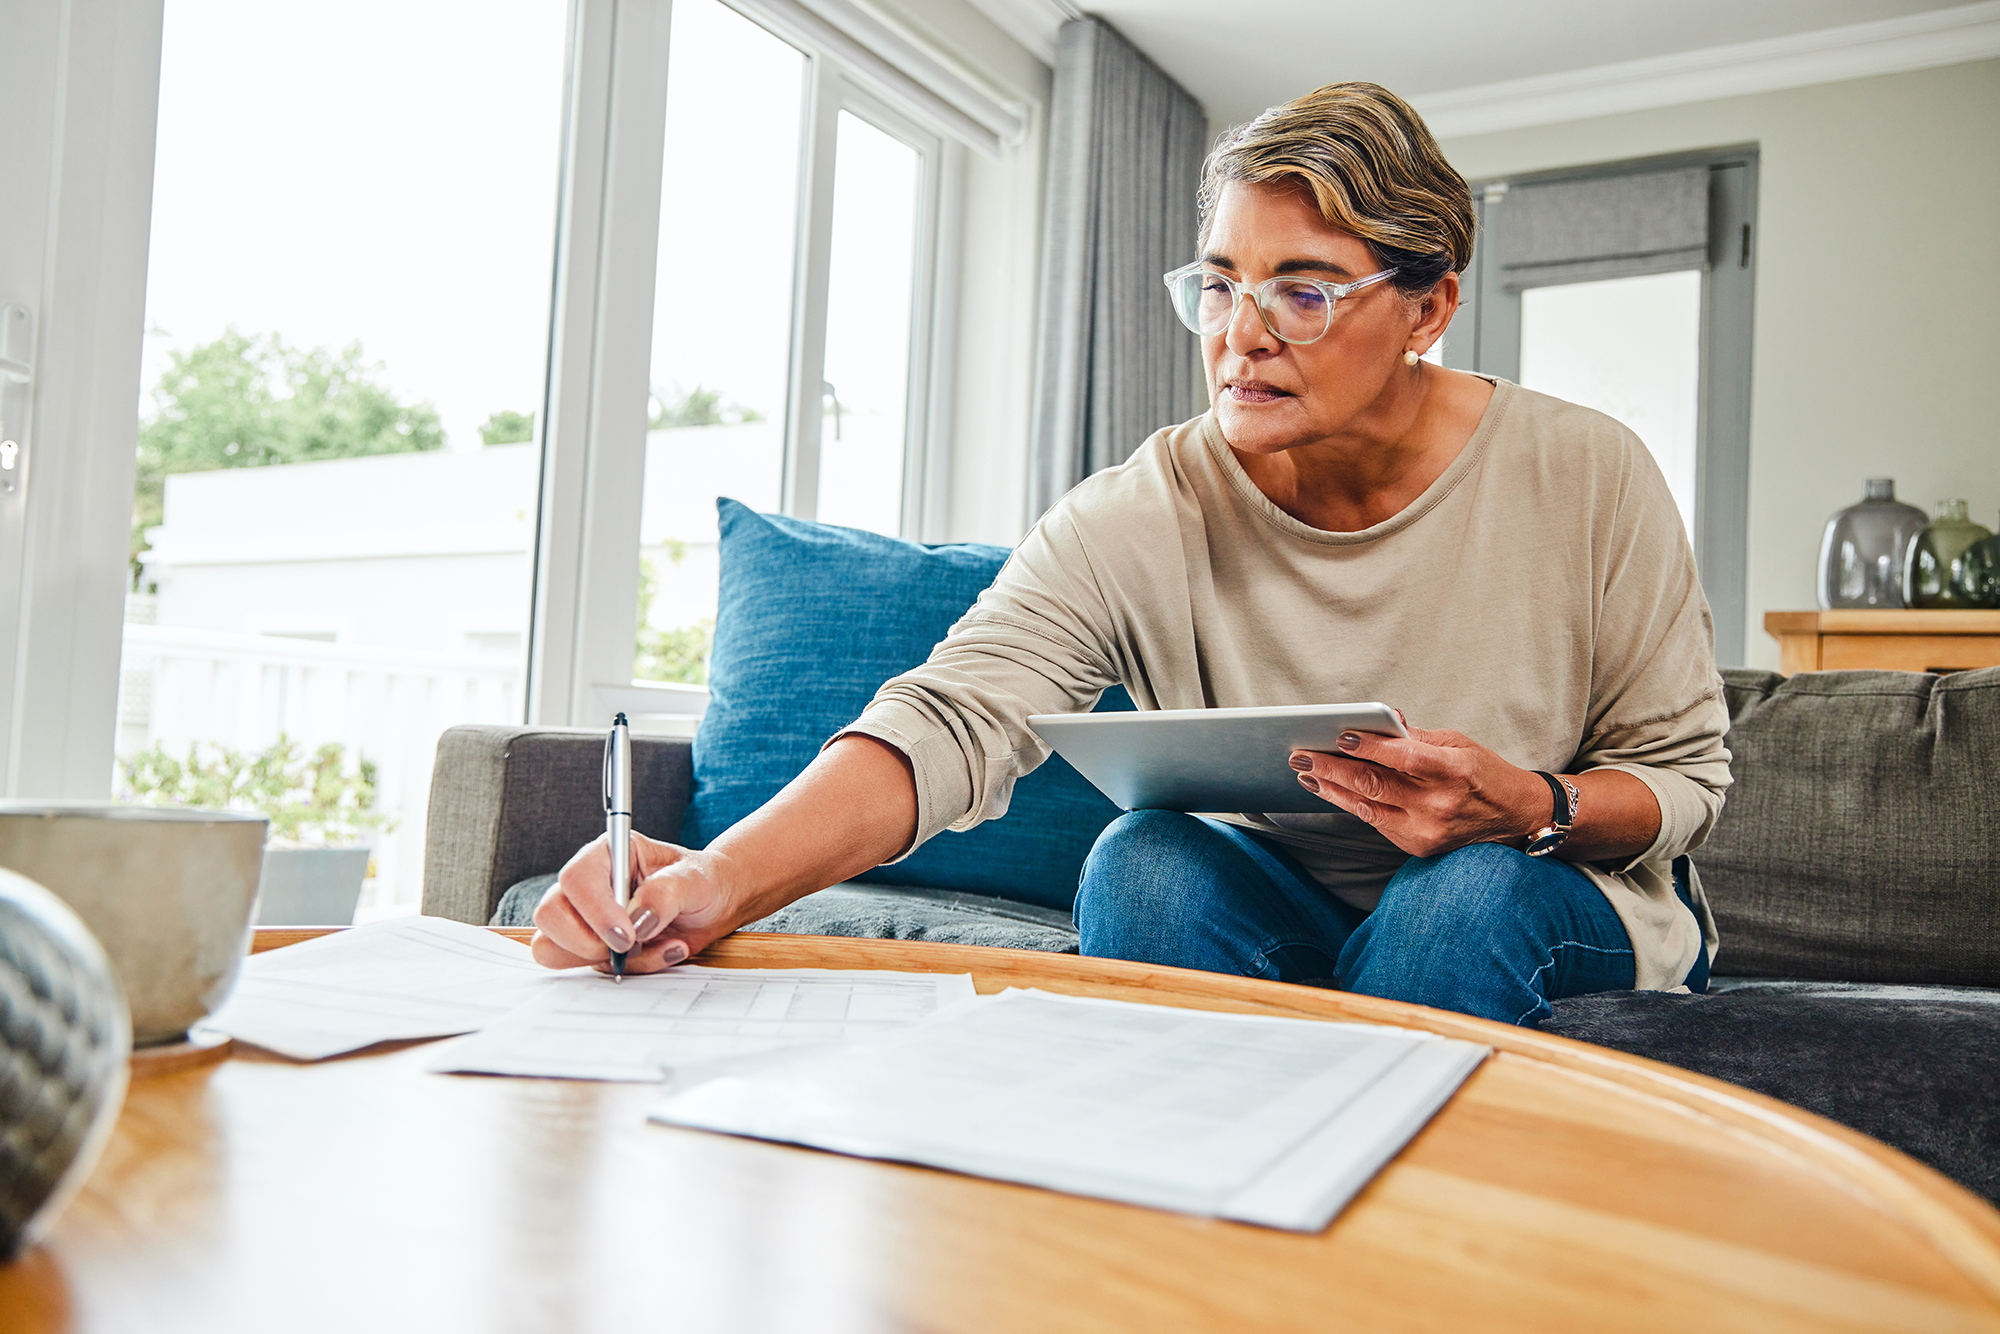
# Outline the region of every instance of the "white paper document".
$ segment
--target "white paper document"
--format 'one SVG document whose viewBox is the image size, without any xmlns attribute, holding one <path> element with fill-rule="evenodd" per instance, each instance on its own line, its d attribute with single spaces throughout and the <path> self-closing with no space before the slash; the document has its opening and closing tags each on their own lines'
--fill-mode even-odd
<svg viewBox="0 0 2000 1334">
<path fill-rule="evenodd" d="M 1425 1124 L 1491 1049 L 1394 1028 L 1210 1012 L 1019 991 L 968 1000 L 916 1026 L 717 1078 L 669 1097 L 650 1112 L 659 1121 L 943 1168 L 1104 1198 L 1297 1230 L 1319 1230 Z"/>
<path fill-rule="evenodd" d="M 440 1037 L 472 1031 L 524 1003 L 542 987 L 562 977 L 534 963 L 526 946 L 479 927 L 444 919 L 421 916 L 398 918 L 349 929 L 250 957 L 224 1005 L 199 1025 L 298 1059 L 319 1059 L 389 1040 Z"/>
<path fill-rule="evenodd" d="M 854 970 L 761 970 L 684 965 L 661 973 L 629 976 L 620 984 L 601 974 L 575 973 L 556 978 L 532 1000 L 440 1054 L 427 1068 L 435 1071 L 649 1082 L 672 1076 L 682 1083 L 729 1064 L 788 1048 L 872 1036 L 923 1020 L 943 1007 L 975 995 L 970 976 Z"/>
</svg>

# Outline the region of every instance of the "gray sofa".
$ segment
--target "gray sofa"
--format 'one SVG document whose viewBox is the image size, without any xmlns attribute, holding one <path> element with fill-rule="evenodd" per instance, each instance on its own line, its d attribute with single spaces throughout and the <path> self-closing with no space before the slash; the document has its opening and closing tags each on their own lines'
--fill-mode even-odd
<svg viewBox="0 0 2000 1334">
<path fill-rule="evenodd" d="M 1735 786 L 1712 838 L 1695 855 L 1723 937 L 1709 994 L 1615 993 L 1560 1001 L 1544 1030 L 1650 1057 L 1752 1087 L 1876 1136 L 2000 1203 L 2000 853 L 2000 668 L 1942 677 L 1896 672 L 1726 673 Z M 430 805 L 424 912 L 470 922 L 522 924 L 568 854 L 602 830 L 598 793 L 602 732 L 491 726 L 453 728 L 440 742 Z M 1077 938 L 1065 914 L 1007 899 L 896 887 L 849 885 L 822 891 L 748 928 L 1074 952 Z M 675 839 L 694 779 L 688 741 L 636 738 L 635 827 L 656 838 Z"/>
</svg>

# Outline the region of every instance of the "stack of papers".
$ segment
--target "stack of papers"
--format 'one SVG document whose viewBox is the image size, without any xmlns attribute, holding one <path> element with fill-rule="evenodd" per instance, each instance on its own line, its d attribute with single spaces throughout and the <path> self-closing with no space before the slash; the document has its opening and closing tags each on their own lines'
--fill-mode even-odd
<svg viewBox="0 0 2000 1334">
<path fill-rule="evenodd" d="M 476 926 L 434 917 L 404 917 L 343 931 L 249 957 L 224 1005 L 198 1026 L 298 1059 L 316 1060 L 390 1040 L 440 1037 L 473 1031 L 529 1000 L 553 975 L 533 960 L 526 946 Z"/>
<path fill-rule="evenodd" d="M 933 1166 L 1102 1198 L 1299 1230 L 1319 1230 L 1411 1138 L 1488 1054 L 1489 1048 L 1398 1029 L 1213 1012 L 1021 991 L 977 997 L 969 976 L 849 970 L 718 969 L 688 965 L 619 982 L 587 969 L 552 972 L 535 965 L 526 947 L 472 925 L 417 916 L 357 928 L 250 958 L 231 998 L 203 1026 L 299 1059 L 317 1059 L 384 1041 L 474 1033 L 431 1061 L 435 1071 L 674 1083 L 680 1090 L 651 1110 L 655 1121 Z"/>
<path fill-rule="evenodd" d="M 678 1082 L 700 1079 L 723 1064 L 806 1045 L 821 1045 L 881 1033 L 925 1018 L 945 1006 L 975 995 L 970 976 L 846 970 L 751 970 L 682 965 L 667 972 L 627 977 L 621 985 L 595 973 L 551 978 L 532 1000 L 484 1027 L 480 1033 L 442 1053 L 428 1068 L 443 1071 L 653 1082 L 669 1074 Z"/>
<path fill-rule="evenodd" d="M 655 1106 L 650 1115 L 662 1122 L 933 1166 L 1087 1195 L 1297 1230 L 1321 1229 L 1445 1102 L 1491 1049 L 1400 1029 L 1218 1013 L 1018 991 L 963 1002 L 927 1022 L 702 1083 Z"/>
<path fill-rule="evenodd" d="M 430 1068 L 441 1071 L 655 1082 L 801 1045 L 825 1044 L 913 1023 L 974 994 L 970 976 L 852 970 L 749 970 L 684 965 L 664 973 L 614 979 L 588 968 L 553 972 L 534 963 L 527 947 L 478 927 L 431 917 L 408 917 L 343 931 L 249 958 L 228 1001 L 201 1026 L 301 1060 L 320 1059 L 385 1041 L 479 1034 L 441 1054 Z"/>
</svg>

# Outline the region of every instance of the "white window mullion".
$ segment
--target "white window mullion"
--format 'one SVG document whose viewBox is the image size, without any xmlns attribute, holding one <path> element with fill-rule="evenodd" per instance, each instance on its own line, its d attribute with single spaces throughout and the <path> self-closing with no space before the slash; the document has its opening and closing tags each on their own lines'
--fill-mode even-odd
<svg viewBox="0 0 2000 1334">
<path fill-rule="evenodd" d="M 653 296 L 657 249 L 671 0 L 579 0 L 576 13 L 557 265 L 528 703 L 530 722 L 595 726 L 594 686 L 631 679 Z"/>
<path fill-rule="evenodd" d="M 799 197 L 800 218 L 793 307 L 793 338 L 787 412 L 782 508 L 785 514 L 810 520 L 817 515 L 829 278 L 831 256 L 838 117 L 843 97 L 842 81 L 826 59 L 811 60 Z"/>
<path fill-rule="evenodd" d="M 8 78 L 0 92 L 0 175 L 9 193 L 0 210 L 0 308 L 20 306 L 34 379 L 12 425 L 22 436 L 9 491 L 0 491 L 0 579 L 12 585 L 0 599 L 0 796 L 102 800 L 110 794 L 135 460 L 136 424 L 163 20 L 161 0 L 48 2 L 10 7 L 0 25 L 8 42 Z"/>
</svg>

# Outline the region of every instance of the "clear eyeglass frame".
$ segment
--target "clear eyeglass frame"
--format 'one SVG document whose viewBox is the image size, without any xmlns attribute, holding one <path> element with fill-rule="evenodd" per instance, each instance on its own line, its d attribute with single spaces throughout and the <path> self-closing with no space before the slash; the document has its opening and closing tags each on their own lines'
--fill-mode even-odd
<svg viewBox="0 0 2000 1334">
<path fill-rule="evenodd" d="M 1176 313 L 1184 326 L 1202 337 L 1223 333 L 1234 320 L 1242 298 L 1249 295 L 1266 329 L 1278 340 L 1295 345 L 1310 344 L 1325 336 L 1331 327 L 1333 313 L 1340 299 L 1394 276 L 1400 270 L 1391 267 L 1343 284 L 1295 275 L 1280 275 L 1255 284 L 1239 282 L 1197 261 L 1162 275 Z M 1317 290 L 1326 300 L 1318 331 L 1306 336 L 1291 336 L 1277 327 L 1280 316 L 1275 307 L 1280 292 L 1301 286 Z M 1227 285 L 1232 293 L 1227 316 L 1208 328 L 1202 326 L 1199 305 L 1200 286 L 1189 289 L 1186 280 L 1203 275 Z"/>
</svg>

